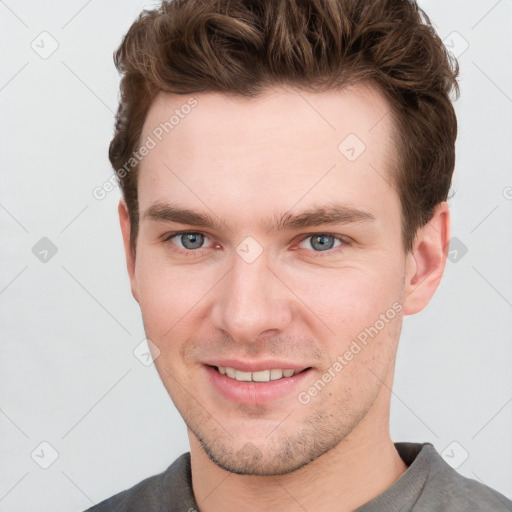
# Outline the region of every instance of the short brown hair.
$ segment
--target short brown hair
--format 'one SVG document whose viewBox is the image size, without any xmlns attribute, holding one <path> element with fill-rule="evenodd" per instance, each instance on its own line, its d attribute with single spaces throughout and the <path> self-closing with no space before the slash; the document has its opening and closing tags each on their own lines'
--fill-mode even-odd
<svg viewBox="0 0 512 512">
<path fill-rule="evenodd" d="M 400 198 L 402 210 L 402 237 L 405 251 L 411 251 L 417 230 L 431 219 L 435 205 L 447 199 L 455 163 L 455 145 L 457 122 L 450 95 L 453 89 L 458 98 L 458 62 L 449 55 L 427 16 L 412 0 L 173 0 L 164 2 L 156 10 L 144 10 L 130 28 L 114 56 L 116 67 L 122 76 L 120 101 L 116 119 L 115 134 L 109 148 L 109 158 L 118 176 L 131 220 L 131 245 L 135 252 L 138 228 L 137 165 L 127 172 L 121 172 L 138 147 L 145 118 L 153 100 L 160 91 L 182 94 L 213 92 L 253 97 L 268 87 L 282 84 L 313 91 L 321 91 L 361 82 L 370 82 L 376 85 L 388 100 L 394 121 L 397 165 L 392 177 Z"/>
</svg>

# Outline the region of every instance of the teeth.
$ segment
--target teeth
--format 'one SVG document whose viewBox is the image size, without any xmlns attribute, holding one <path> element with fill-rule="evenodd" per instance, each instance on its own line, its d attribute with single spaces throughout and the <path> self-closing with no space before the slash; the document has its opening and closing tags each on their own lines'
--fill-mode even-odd
<svg viewBox="0 0 512 512">
<path fill-rule="evenodd" d="M 236 380 L 241 381 L 248 381 L 248 382 L 252 381 L 252 373 L 250 372 L 244 372 L 236 370 L 235 372 L 235 376 Z"/>
<path fill-rule="evenodd" d="M 283 369 L 272 369 L 253 372 L 246 372 L 227 367 L 219 367 L 218 368 L 219 373 L 235 380 L 247 382 L 267 382 L 290 377 L 298 373 L 303 370 Z"/>
<path fill-rule="evenodd" d="M 277 380 L 282 378 L 283 376 L 283 370 L 277 369 L 271 369 L 270 372 L 270 380 Z"/>
<path fill-rule="evenodd" d="M 270 370 L 262 370 L 264 371 L 253 372 L 252 375 L 252 380 L 256 382 L 268 382 L 270 379 Z"/>
</svg>

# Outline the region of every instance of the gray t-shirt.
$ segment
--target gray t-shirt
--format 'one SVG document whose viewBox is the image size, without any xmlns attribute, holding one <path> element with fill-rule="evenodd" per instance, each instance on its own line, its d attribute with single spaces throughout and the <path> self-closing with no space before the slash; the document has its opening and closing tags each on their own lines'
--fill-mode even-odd
<svg viewBox="0 0 512 512">
<path fill-rule="evenodd" d="M 430 443 L 394 443 L 397 451 L 408 467 L 398 480 L 385 491 L 356 510 L 356 512 L 431 512 L 435 511 L 466 512 L 480 511 L 485 512 L 497 512 L 512 511 L 512 501 L 496 491 L 474 480 L 462 476 L 447 464 Z M 191 478 L 190 453 L 186 453 L 181 456 L 163 473 L 153 476 L 89 509 L 85 512 L 175 512 L 200 511 L 193 494 Z"/>
</svg>

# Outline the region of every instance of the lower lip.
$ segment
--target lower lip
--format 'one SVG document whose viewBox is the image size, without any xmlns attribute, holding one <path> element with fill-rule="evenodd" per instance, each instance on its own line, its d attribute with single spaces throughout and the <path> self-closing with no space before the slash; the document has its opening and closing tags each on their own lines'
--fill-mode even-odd
<svg viewBox="0 0 512 512">
<path fill-rule="evenodd" d="M 223 396 L 229 400 L 234 402 L 252 405 L 263 405 L 285 396 L 297 389 L 304 381 L 310 373 L 311 369 L 305 370 L 291 377 L 265 382 L 248 382 L 235 380 L 219 373 L 216 368 L 209 366 L 205 366 L 209 379 L 214 388 Z"/>
</svg>

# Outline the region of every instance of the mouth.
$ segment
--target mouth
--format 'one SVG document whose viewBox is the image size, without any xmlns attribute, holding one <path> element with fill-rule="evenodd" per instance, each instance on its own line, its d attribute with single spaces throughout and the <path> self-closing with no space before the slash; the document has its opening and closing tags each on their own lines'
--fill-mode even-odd
<svg viewBox="0 0 512 512">
<path fill-rule="evenodd" d="M 274 368 L 255 371 L 254 372 L 238 370 L 234 368 L 221 366 L 217 366 L 215 367 L 220 374 L 232 379 L 242 382 L 268 382 L 278 380 L 285 378 L 289 378 L 310 368 L 296 369 L 278 369 Z"/>
<path fill-rule="evenodd" d="M 291 368 L 285 363 L 262 363 L 257 365 L 245 364 L 233 361 L 231 365 L 226 362 L 220 362 L 204 365 L 211 387 L 223 398 L 231 402 L 253 405 L 264 405 L 282 398 L 289 398 L 307 386 L 304 383 L 314 368 L 310 367 L 298 366 Z"/>
</svg>

